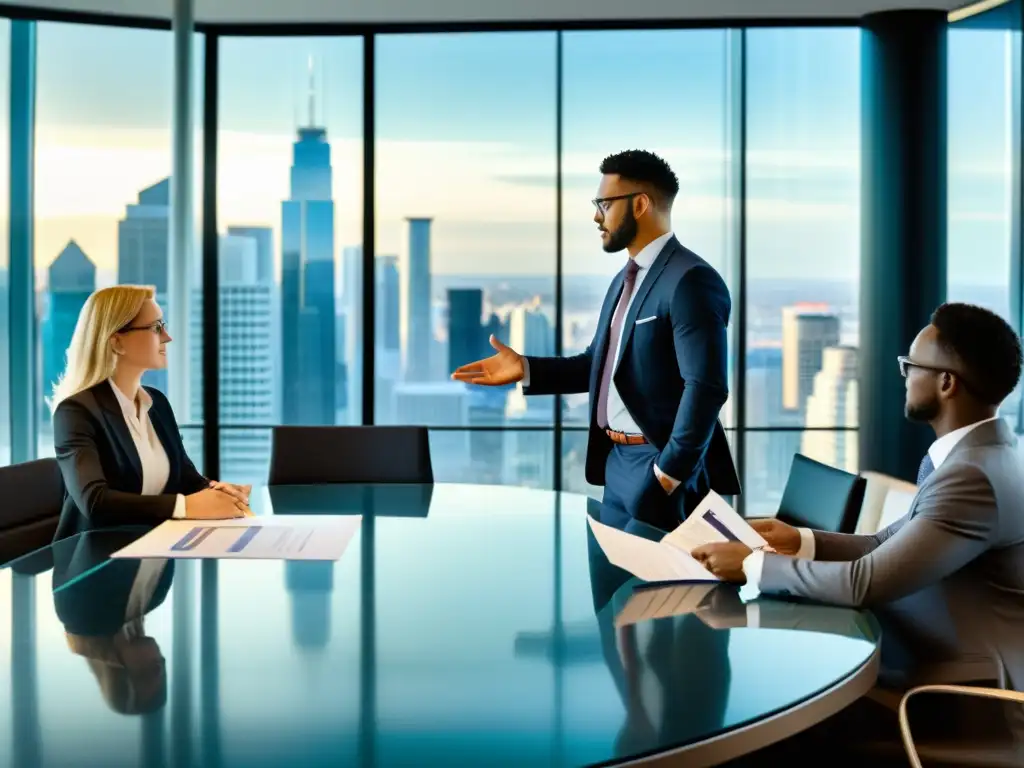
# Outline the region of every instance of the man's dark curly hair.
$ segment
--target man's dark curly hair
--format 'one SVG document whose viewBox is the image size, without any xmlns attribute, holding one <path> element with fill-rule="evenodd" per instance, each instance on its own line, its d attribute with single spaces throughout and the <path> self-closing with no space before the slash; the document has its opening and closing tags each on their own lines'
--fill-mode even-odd
<svg viewBox="0 0 1024 768">
<path fill-rule="evenodd" d="M 618 175 L 623 178 L 649 187 L 656 198 L 656 205 L 670 207 L 679 190 L 678 178 L 665 160 L 653 153 L 645 150 L 628 150 L 607 156 L 600 165 L 600 173 Z"/>
<path fill-rule="evenodd" d="M 937 329 L 939 344 L 963 364 L 968 390 L 988 405 L 998 405 L 1015 389 L 1022 371 L 1022 351 L 1020 339 L 1008 323 L 996 314 L 979 306 L 962 303 L 945 303 L 936 309 L 931 318 L 931 324 Z"/>
</svg>

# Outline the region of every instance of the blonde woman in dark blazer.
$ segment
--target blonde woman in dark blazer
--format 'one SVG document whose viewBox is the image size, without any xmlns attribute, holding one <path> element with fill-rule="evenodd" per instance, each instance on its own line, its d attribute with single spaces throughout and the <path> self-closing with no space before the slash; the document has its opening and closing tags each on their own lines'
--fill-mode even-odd
<svg viewBox="0 0 1024 768">
<path fill-rule="evenodd" d="M 197 471 L 185 451 L 173 411 L 163 392 L 140 384 L 145 371 L 167 367 L 166 345 L 171 341 L 152 287 L 121 285 L 95 291 L 83 306 L 67 355 L 67 368 L 55 389 L 52 402 L 55 448 L 67 491 L 55 540 L 96 528 L 157 523 L 174 518 L 221 519 L 247 515 L 249 487 L 212 482 Z"/>
</svg>

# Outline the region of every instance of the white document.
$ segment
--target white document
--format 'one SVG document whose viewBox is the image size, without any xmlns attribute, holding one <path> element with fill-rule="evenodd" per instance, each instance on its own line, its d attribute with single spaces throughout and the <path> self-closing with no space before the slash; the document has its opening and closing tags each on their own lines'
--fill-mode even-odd
<svg viewBox="0 0 1024 768">
<path fill-rule="evenodd" d="M 713 583 L 700 583 L 702 584 L 681 585 L 644 589 L 634 592 L 623 609 L 615 618 L 614 623 L 616 628 L 651 620 L 683 615 L 696 612 L 704 599 L 717 585 Z"/>
<path fill-rule="evenodd" d="M 719 580 L 687 552 L 668 544 L 664 541 L 656 542 L 610 527 L 588 516 L 588 522 L 599 544 L 611 563 L 648 582 L 673 581 L 698 581 L 715 582 Z"/>
<path fill-rule="evenodd" d="M 741 542 L 752 549 L 768 547 L 767 543 L 721 496 L 710 490 L 703 500 L 681 525 L 663 538 L 662 542 L 690 553 L 697 547 L 710 543 L 733 541 Z"/>
<path fill-rule="evenodd" d="M 177 520 L 167 521 L 122 549 L 112 554 L 112 558 L 257 559 L 335 561 L 341 558 L 362 522 L 362 517 L 290 516 L 269 516 L 219 520 Z"/>
</svg>

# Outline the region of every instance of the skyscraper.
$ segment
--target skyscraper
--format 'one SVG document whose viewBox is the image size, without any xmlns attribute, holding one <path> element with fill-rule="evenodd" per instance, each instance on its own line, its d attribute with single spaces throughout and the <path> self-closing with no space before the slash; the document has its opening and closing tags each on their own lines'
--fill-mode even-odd
<svg viewBox="0 0 1024 768">
<path fill-rule="evenodd" d="M 478 288 L 461 289 L 449 288 L 448 293 L 448 370 L 454 370 L 459 366 L 478 358 L 483 351 L 486 337 L 482 326 L 483 300 L 483 291 Z"/>
<path fill-rule="evenodd" d="M 187 318 L 174 319 L 174 308 L 167 306 L 169 272 L 168 255 L 170 204 L 169 193 L 169 178 L 165 178 L 139 192 L 137 203 L 127 205 L 125 218 L 118 222 L 118 284 L 155 285 L 157 302 L 161 305 L 173 337 L 176 323 L 184 334 Z M 167 392 L 168 379 L 166 370 L 152 370 L 145 373 L 142 383 Z"/>
<path fill-rule="evenodd" d="M 783 308 L 783 405 L 785 409 L 802 411 L 813 388 L 814 376 L 821 370 L 823 350 L 827 347 L 836 346 L 840 343 L 840 322 L 838 316 L 832 313 L 826 304 L 798 304 Z"/>
<path fill-rule="evenodd" d="M 400 299 L 400 280 L 397 255 L 381 255 L 376 258 L 376 344 L 381 350 L 400 350 L 400 322 L 401 318 Z"/>
<path fill-rule="evenodd" d="M 336 423 L 336 324 L 334 264 L 334 205 L 331 195 L 332 172 L 330 150 L 325 128 L 317 126 L 311 97 L 309 125 L 298 129 L 297 139 L 293 144 L 293 161 L 290 177 L 290 198 L 282 203 L 282 308 L 283 418 L 284 423 L 331 424 Z"/>
<path fill-rule="evenodd" d="M 431 381 L 431 355 L 434 345 L 431 300 L 431 218 L 409 218 L 408 223 L 408 252 L 403 284 L 403 334 L 405 373 L 406 381 Z"/>
<path fill-rule="evenodd" d="M 221 423 L 232 426 L 221 431 L 221 476 L 225 481 L 248 482 L 265 482 L 270 459 L 270 432 L 264 429 L 235 429 L 230 427 L 274 423 L 276 416 L 276 388 L 278 374 L 273 343 L 273 283 L 260 281 L 259 242 L 255 237 L 236 235 L 222 235 L 219 241 L 219 320 L 221 341 L 219 355 L 220 416 Z M 202 333 L 195 333 L 191 353 L 193 378 L 201 377 Z M 192 409 L 197 421 L 203 420 L 200 382 L 192 386 Z M 202 316 L 194 312 L 193 324 L 201 327 Z"/>
<path fill-rule="evenodd" d="M 43 398 L 51 397 L 54 386 L 65 367 L 66 356 L 80 312 L 89 296 L 96 288 L 96 267 L 75 241 L 71 239 L 49 267 L 45 315 L 42 328 L 43 360 Z M 49 409 L 44 402 L 42 410 L 45 419 L 49 419 Z"/>
<path fill-rule="evenodd" d="M 256 281 L 261 284 L 273 284 L 275 280 L 274 256 L 273 251 L 273 229 L 266 226 L 228 226 L 227 235 L 252 238 L 256 244 Z"/>
<path fill-rule="evenodd" d="M 823 366 L 814 378 L 812 395 L 807 399 L 805 422 L 807 427 L 857 426 L 857 350 L 853 347 L 828 347 L 823 352 Z M 802 439 L 801 452 L 813 459 L 854 473 L 858 472 L 857 435 L 855 431 L 830 430 L 804 432 Z"/>
<path fill-rule="evenodd" d="M 395 384 L 399 381 L 401 372 L 401 290 L 398 257 L 394 255 L 381 255 L 375 259 L 375 317 L 376 328 L 375 355 L 375 409 L 376 422 L 389 423 L 393 421 L 393 395 Z"/>
<path fill-rule="evenodd" d="M 506 343 L 521 354 L 542 357 L 553 356 L 555 352 L 553 327 L 547 315 L 540 309 L 541 301 L 537 296 L 532 303 L 519 305 L 511 310 L 506 323 L 508 339 Z M 510 391 L 506 409 L 507 416 L 522 420 L 527 419 L 526 412 L 530 410 L 533 421 L 546 421 L 549 425 L 553 416 L 553 399 L 549 397 L 526 397 L 519 386 Z"/>
<path fill-rule="evenodd" d="M 362 329 L 363 296 L 362 291 L 362 246 L 350 246 L 343 249 L 342 256 L 342 274 L 343 278 L 342 293 L 342 312 L 344 316 L 344 336 L 339 345 L 339 367 L 344 368 L 344 401 L 347 407 L 344 421 L 351 423 L 362 423 L 361 404 L 362 358 L 360 348 L 363 336 Z"/>
</svg>

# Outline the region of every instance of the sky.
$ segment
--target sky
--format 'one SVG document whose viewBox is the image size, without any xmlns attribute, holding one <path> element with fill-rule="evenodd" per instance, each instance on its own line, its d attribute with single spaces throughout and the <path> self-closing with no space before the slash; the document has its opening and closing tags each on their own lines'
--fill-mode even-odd
<svg viewBox="0 0 1024 768">
<path fill-rule="evenodd" d="M 555 256 L 555 33 L 389 35 L 377 38 L 377 252 L 404 254 L 405 216 L 433 216 L 434 273 L 552 274 Z M 565 33 L 563 109 L 564 253 L 566 274 L 612 274 L 622 258 L 599 250 L 591 208 L 601 157 L 623 148 L 644 147 L 661 153 L 675 169 L 682 185 L 672 221 L 680 240 L 725 271 L 731 254 L 730 197 L 737 159 L 729 151 L 736 127 L 730 71 L 735 33 L 700 30 Z M 860 32 L 855 29 L 756 29 L 748 31 L 748 269 L 751 278 L 857 279 L 859 258 Z M 117 222 L 138 191 L 165 176 L 171 167 L 171 33 L 43 22 L 39 24 L 36 172 L 36 264 L 44 268 L 73 237 L 104 272 L 115 269 Z M 221 40 L 219 199 L 220 225 L 259 224 L 280 228 L 280 203 L 287 196 L 291 146 L 296 126 L 308 121 L 309 61 L 314 62 L 317 121 L 326 125 L 332 149 L 339 251 L 361 239 L 362 54 L 360 38 L 238 38 Z M 952 31 L 949 44 L 950 281 L 996 284 L 1006 281 L 1009 267 L 1008 35 L 998 31 Z"/>
</svg>

